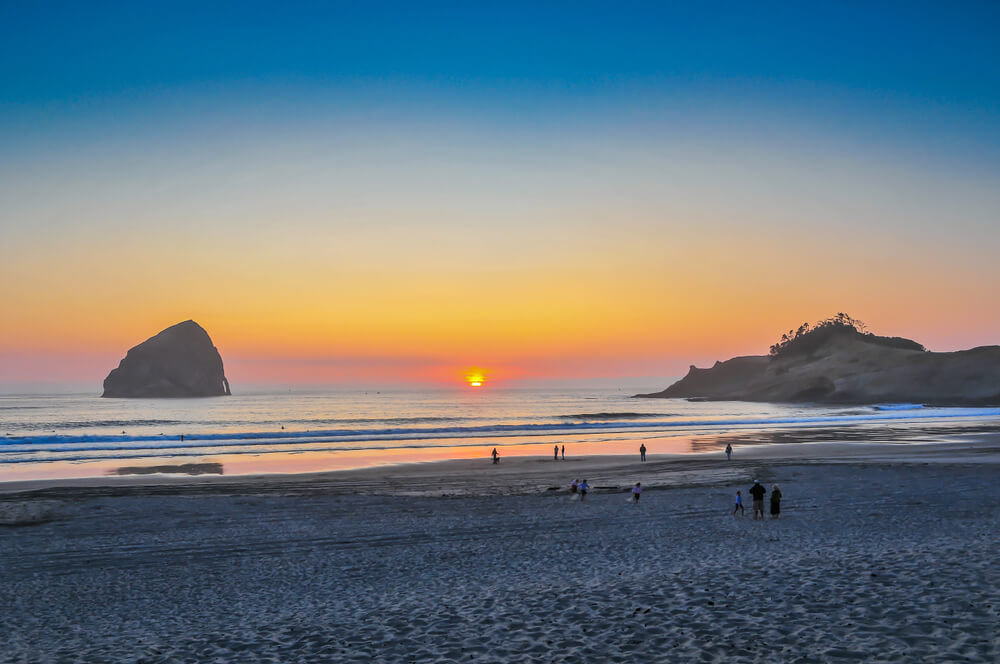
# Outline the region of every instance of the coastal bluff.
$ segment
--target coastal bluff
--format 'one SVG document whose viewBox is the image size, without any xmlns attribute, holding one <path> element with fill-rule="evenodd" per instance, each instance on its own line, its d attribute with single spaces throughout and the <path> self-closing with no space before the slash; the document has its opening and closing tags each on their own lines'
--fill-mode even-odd
<svg viewBox="0 0 1000 664">
<path fill-rule="evenodd" d="M 230 387 L 224 373 L 222 358 L 207 332 L 193 320 L 188 320 L 169 327 L 129 350 L 118 366 L 109 373 L 103 384 L 103 397 L 116 398 L 175 398 L 221 396 L 230 394 Z"/>
<path fill-rule="evenodd" d="M 851 326 L 833 324 L 787 339 L 773 347 L 771 355 L 736 357 L 704 369 L 691 366 L 687 375 L 661 392 L 634 396 L 649 398 L 682 398 L 711 401 L 726 400 L 761 402 L 802 402 L 840 404 L 914 403 L 941 405 L 1000 405 L 1000 346 L 985 346 L 956 352 L 930 352 L 914 341 L 897 337 L 882 337 L 860 331 Z"/>
</svg>

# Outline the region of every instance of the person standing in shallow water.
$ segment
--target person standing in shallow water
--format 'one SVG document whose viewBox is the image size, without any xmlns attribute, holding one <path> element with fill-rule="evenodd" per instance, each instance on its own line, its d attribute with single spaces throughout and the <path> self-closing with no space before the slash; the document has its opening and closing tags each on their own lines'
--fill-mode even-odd
<svg viewBox="0 0 1000 664">
<path fill-rule="evenodd" d="M 558 461 L 559 459 L 559 446 L 555 444 L 554 449 L 554 460 Z"/>
<path fill-rule="evenodd" d="M 727 444 L 726 448 L 725 449 L 725 453 L 727 457 L 727 460 L 731 460 L 732 452 L 732 448 L 731 444 Z"/>
<path fill-rule="evenodd" d="M 780 503 L 782 495 L 780 490 L 777 484 L 773 484 L 770 500 L 770 512 L 772 519 L 778 519 L 780 512 Z"/>
<path fill-rule="evenodd" d="M 499 461 L 499 456 L 498 452 L 496 448 L 492 449 L 493 464 L 497 464 Z"/>
<path fill-rule="evenodd" d="M 646 448 L 644 444 L 644 443 L 640 446 L 639 450 L 642 463 L 646 461 Z"/>
<path fill-rule="evenodd" d="M 562 445 L 562 460 L 565 460 L 565 445 Z"/>
<path fill-rule="evenodd" d="M 580 494 L 580 499 L 581 501 L 585 500 L 587 493 L 589 489 L 589 485 L 586 479 L 583 479 L 578 486 L 578 490 Z"/>
<path fill-rule="evenodd" d="M 641 483 L 637 481 L 632 489 L 633 499 L 634 504 L 638 504 L 641 496 Z"/>
<path fill-rule="evenodd" d="M 754 484 L 749 491 L 753 499 L 753 517 L 756 521 L 758 514 L 762 520 L 764 516 L 763 500 L 767 490 L 759 483 L 759 480 L 754 480 Z"/>
</svg>

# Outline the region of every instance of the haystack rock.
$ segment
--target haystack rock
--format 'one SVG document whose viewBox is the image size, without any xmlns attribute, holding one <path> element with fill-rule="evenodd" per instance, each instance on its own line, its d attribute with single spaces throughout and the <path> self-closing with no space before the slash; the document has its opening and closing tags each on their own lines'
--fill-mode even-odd
<svg viewBox="0 0 1000 664">
<path fill-rule="evenodd" d="M 896 337 L 882 337 L 860 332 L 848 326 L 829 325 L 802 336 L 781 352 L 767 356 L 746 356 L 733 358 L 703 370 L 693 366 L 686 376 L 661 392 L 635 396 L 655 398 L 684 398 L 692 400 L 730 400 L 764 402 L 802 402 L 848 404 L 912 403 L 942 405 L 1000 405 L 1000 346 L 988 346 L 953 352 L 930 352 L 914 341 Z"/>
<path fill-rule="evenodd" d="M 116 369 L 112 370 L 104 381 L 104 397 L 127 398 L 173 398 L 219 396 L 231 394 L 229 384 L 224 374 L 223 361 L 207 332 L 194 321 L 188 320 L 170 327 L 131 349 Z"/>
</svg>

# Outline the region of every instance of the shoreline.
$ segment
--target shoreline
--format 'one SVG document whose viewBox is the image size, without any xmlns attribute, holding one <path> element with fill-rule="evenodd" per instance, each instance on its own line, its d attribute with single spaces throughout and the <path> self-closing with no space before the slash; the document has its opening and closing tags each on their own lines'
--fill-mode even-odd
<svg viewBox="0 0 1000 664">
<path fill-rule="evenodd" d="M 932 464 L 971 465 L 1000 463 L 1000 433 L 965 433 L 948 442 L 815 442 L 743 444 L 737 447 L 732 461 L 726 461 L 722 452 L 701 452 L 678 454 L 647 454 L 648 461 L 641 463 L 637 454 L 572 456 L 560 461 L 538 456 L 504 456 L 496 466 L 487 458 L 445 459 L 316 472 L 286 473 L 181 475 L 158 473 L 51 479 L 0 481 L 0 501 L 33 496 L 266 493 L 325 493 L 333 495 L 424 496 L 478 496 L 542 494 L 565 491 L 571 480 L 587 478 L 597 491 L 625 489 L 640 480 L 650 491 L 668 487 L 719 485 L 751 476 L 755 469 L 768 466 L 846 464 Z"/>
</svg>

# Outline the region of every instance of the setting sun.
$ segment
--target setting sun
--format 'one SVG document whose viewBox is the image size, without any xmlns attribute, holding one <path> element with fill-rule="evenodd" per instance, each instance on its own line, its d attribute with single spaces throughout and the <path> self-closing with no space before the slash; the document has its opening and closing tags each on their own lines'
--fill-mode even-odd
<svg viewBox="0 0 1000 664">
<path fill-rule="evenodd" d="M 473 370 L 468 373 L 465 378 L 467 382 L 470 387 L 481 387 L 485 381 L 484 376 L 482 372 L 477 370 Z"/>
</svg>

